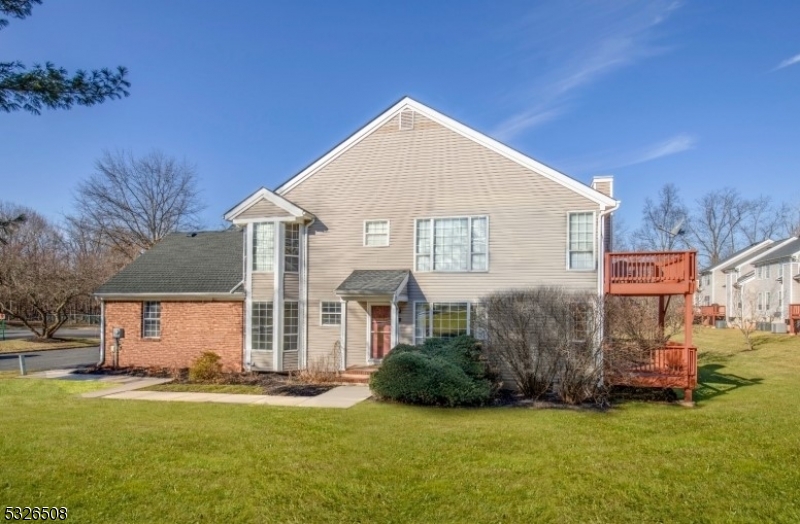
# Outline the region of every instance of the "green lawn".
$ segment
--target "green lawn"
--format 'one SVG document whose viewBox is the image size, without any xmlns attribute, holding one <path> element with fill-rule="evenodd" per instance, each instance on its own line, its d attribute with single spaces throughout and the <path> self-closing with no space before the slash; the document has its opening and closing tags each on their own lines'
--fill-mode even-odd
<svg viewBox="0 0 800 524">
<path fill-rule="evenodd" d="M 703 385 L 697 392 L 698 407 L 692 409 L 663 404 L 628 403 L 608 413 L 567 410 L 486 409 L 464 410 L 430 409 L 366 402 L 348 410 L 80 399 L 73 394 L 94 384 L 0 378 L 0 498 L 6 506 L 67 506 L 73 522 L 613 522 L 800 522 L 800 337 L 763 335 L 755 352 L 744 352 L 738 332 L 698 330 Z"/>
<path fill-rule="evenodd" d="M 247 394 L 264 395 L 264 389 L 262 386 L 242 384 L 181 384 L 165 383 L 144 388 L 141 390 L 175 392 L 188 392 L 211 393 L 236 394 Z"/>
<path fill-rule="evenodd" d="M 33 337 L 22 339 L 16 339 L 0 341 L 0 354 L 6 353 L 40 351 L 86 347 L 99 346 L 99 338 L 72 338 L 44 340 L 39 340 Z"/>
</svg>

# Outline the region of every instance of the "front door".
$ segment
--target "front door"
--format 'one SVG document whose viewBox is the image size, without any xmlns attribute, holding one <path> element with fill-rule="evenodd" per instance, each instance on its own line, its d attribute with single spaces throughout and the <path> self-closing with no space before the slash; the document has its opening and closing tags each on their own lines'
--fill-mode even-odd
<svg viewBox="0 0 800 524">
<path fill-rule="evenodd" d="M 391 348 L 391 306 L 385 305 L 371 305 L 371 327 L 370 331 L 371 337 L 371 359 L 378 360 L 384 358 Z"/>
</svg>

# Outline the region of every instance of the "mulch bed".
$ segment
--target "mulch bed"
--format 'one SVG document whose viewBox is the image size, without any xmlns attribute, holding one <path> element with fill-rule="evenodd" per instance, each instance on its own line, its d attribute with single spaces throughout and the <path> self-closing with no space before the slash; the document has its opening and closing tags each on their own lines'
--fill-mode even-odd
<svg viewBox="0 0 800 524">
<path fill-rule="evenodd" d="M 337 386 L 330 384 L 310 384 L 301 382 L 288 375 L 276 373 L 225 373 L 217 379 L 208 381 L 193 381 L 189 379 L 188 369 L 179 369 L 139 367 L 120 368 L 115 370 L 107 367 L 88 367 L 80 369 L 76 373 L 89 374 L 124 375 L 138 377 L 165 378 L 173 378 L 173 384 L 201 384 L 224 385 L 249 385 L 261 387 L 265 395 L 295 396 L 312 397 L 328 391 Z"/>
</svg>

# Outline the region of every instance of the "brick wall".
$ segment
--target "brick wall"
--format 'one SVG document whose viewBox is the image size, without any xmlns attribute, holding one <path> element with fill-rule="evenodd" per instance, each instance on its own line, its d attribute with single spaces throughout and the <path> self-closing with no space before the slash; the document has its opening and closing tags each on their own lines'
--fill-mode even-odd
<svg viewBox="0 0 800 524">
<path fill-rule="evenodd" d="M 243 337 L 243 302 L 174 302 L 162 301 L 161 306 L 161 337 L 157 339 L 142 339 L 142 302 L 106 302 L 105 307 L 106 328 L 105 333 L 106 347 L 105 364 L 110 366 L 112 362 L 111 348 L 113 344 L 112 330 L 115 326 L 126 329 L 120 353 L 120 366 L 188 367 L 204 350 L 211 350 L 220 355 L 224 369 L 232 371 L 242 371 Z"/>
</svg>

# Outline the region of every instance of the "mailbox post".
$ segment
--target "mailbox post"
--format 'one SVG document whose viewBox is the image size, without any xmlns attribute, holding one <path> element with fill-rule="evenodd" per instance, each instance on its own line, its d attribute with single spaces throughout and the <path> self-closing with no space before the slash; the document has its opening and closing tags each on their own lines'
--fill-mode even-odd
<svg viewBox="0 0 800 524">
<path fill-rule="evenodd" d="M 124 328 L 118 327 L 112 328 L 112 336 L 115 342 L 112 348 L 113 356 L 112 363 L 113 361 L 113 368 L 117 370 L 119 363 L 119 352 L 121 348 L 121 339 L 125 337 L 125 332 Z"/>
</svg>

